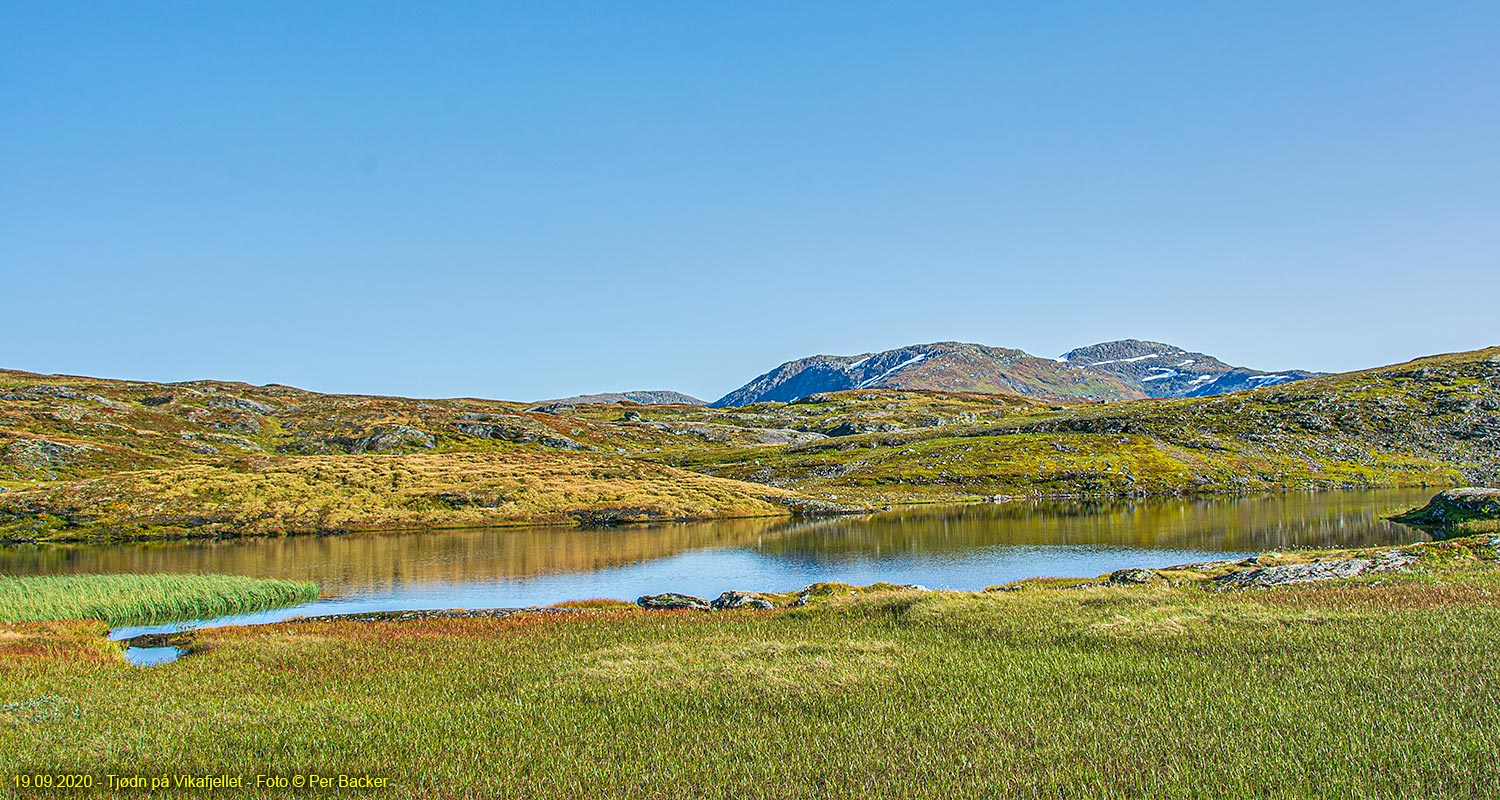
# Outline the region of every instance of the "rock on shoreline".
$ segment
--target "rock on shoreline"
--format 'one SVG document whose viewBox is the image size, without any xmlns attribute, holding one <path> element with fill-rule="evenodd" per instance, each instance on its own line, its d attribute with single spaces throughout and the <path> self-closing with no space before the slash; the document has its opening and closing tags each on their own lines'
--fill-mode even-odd
<svg viewBox="0 0 1500 800">
<path fill-rule="evenodd" d="M 1426 506 L 1389 517 L 1394 521 L 1429 529 L 1437 529 L 1433 537 L 1439 539 L 1470 533 L 1500 530 L 1500 489 L 1470 487 L 1444 491 L 1433 497 Z M 1441 533 L 1444 529 L 1454 531 L 1446 536 Z"/>
</svg>

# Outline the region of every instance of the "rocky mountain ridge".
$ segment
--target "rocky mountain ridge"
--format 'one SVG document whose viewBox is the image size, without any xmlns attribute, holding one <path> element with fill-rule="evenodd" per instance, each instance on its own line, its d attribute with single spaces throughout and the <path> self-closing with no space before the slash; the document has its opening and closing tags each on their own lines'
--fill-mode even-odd
<svg viewBox="0 0 1500 800">
<path fill-rule="evenodd" d="M 965 392 L 1000 392 L 1043 399 L 1104 401 L 1207 396 L 1301 380 L 1321 374 L 1303 370 L 1290 370 L 1272 373 L 1228 364 L 1215 357 L 1164 343 L 1129 339 L 1080 347 L 1056 359 L 1041 358 L 1020 350 L 957 342 L 938 342 L 850 356 L 818 355 L 786 362 L 711 404 L 716 407 L 741 406 L 770 401 L 789 402 L 818 393 L 871 388 L 919 389 Z"/>
<path fill-rule="evenodd" d="M 1029 397 L 1114 400 L 1142 399 L 1146 395 L 1114 377 L 1075 370 L 1055 360 L 1037 357 L 1020 350 L 957 342 L 937 342 L 854 356 L 819 355 L 787 362 L 711 404 L 716 407 L 730 407 L 770 401 L 790 402 L 813 394 L 866 388 L 921 389 L 957 392 L 1007 393 Z"/>
<path fill-rule="evenodd" d="M 669 390 L 640 390 L 634 391 L 585 394 L 562 398 L 538 401 L 536 405 L 571 405 L 634 403 L 644 405 L 707 405 L 707 401 L 680 392 Z"/>
<path fill-rule="evenodd" d="M 1138 389 L 1151 398 L 1202 397 L 1302 380 L 1324 374 L 1302 370 L 1268 372 L 1228 364 L 1210 355 L 1159 342 L 1128 339 L 1096 344 L 1070 351 L 1058 359 L 1073 369 L 1097 375 L 1112 376 Z"/>
</svg>

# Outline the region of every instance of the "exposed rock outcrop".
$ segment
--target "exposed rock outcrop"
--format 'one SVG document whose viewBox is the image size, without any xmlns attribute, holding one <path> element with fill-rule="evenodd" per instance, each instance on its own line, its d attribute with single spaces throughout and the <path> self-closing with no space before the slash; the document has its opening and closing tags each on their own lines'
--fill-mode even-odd
<svg viewBox="0 0 1500 800">
<path fill-rule="evenodd" d="M 654 610 L 695 610 L 706 611 L 711 610 L 712 606 L 708 601 L 689 595 L 668 592 L 663 594 L 640 596 L 635 603 L 643 609 Z"/>
<path fill-rule="evenodd" d="M 1139 585 L 1164 582 L 1164 579 L 1151 570 L 1138 568 L 1127 568 L 1113 572 L 1109 575 L 1108 583 L 1119 585 Z"/>
<path fill-rule="evenodd" d="M 1264 588 L 1315 581 L 1352 578 L 1367 573 L 1404 570 L 1417 561 L 1416 557 L 1398 550 L 1394 550 L 1369 558 L 1341 559 L 1264 567 L 1228 573 L 1212 580 L 1213 588 Z"/>
<path fill-rule="evenodd" d="M 1432 498 L 1426 506 L 1393 516 L 1391 520 L 1429 529 L 1439 539 L 1466 533 L 1500 529 L 1500 489 L 1482 488 L 1462 488 L 1444 491 Z"/>
<path fill-rule="evenodd" d="M 404 425 L 379 426 L 366 435 L 354 437 L 340 437 L 331 441 L 340 446 L 347 452 L 353 454 L 360 454 L 368 452 L 385 452 L 414 449 L 433 449 L 435 445 L 435 437 L 427 432 Z"/>
<path fill-rule="evenodd" d="M 712 610 L 755 609 L 766 610 L 775 608 L 774 603 L 757 593 L 731 590 L 723 593 L 710 604 Z"/>
<path fill-rule="evenodd" d="M 228 408 L 264 414 L 272 414 L 276 409 L 271 405 L 239 397 L 227 396 L 222 396 L 211 399 L 206 402 L 208 406 Z"/>
<path fill-rule="evenodd" d="M 588 450 L 588 446 L 552 432 L 535 423 L 529 424 L 521 418 L 505 419 L 498 415 L 463 414 L 453 426 L 459 433 L 468 436 L 508 441 L 519 444 L 536 443 L 556 449 L 567 450 Z"/>
</svg>

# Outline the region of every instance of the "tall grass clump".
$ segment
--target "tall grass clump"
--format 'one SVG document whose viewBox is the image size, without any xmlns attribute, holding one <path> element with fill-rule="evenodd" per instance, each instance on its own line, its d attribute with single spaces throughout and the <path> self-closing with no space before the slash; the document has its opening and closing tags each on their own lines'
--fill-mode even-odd
<svg viewBox="0 0 1500 800">
<path fill-rule="evenodd" d="M 0 622 L 18 622 L 97 619 L 113 624 L 148 624 L 250 612 L 315 600 L 318 590 L 314 583 L 263 579 L 226 575 L 121 574 L 111 575 L 28 576 L 22 577 L 0 576 Z"/>
</svg>

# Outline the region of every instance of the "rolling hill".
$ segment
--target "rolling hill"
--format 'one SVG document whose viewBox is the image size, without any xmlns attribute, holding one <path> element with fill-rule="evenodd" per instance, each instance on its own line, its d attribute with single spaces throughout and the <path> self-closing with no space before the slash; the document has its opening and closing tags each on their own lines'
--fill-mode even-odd
<svg viewBox="0 0 1500 800">
<path fill-rule="evenodd" d="M 561 522 L 584 524 L 831 511 L 889 503 L 969 501 L 992 497 L 1125 496 L 1398 486 L 1500 483 L 1500 347 L 1217 395 L 1097 403 L 1057 402 L 1056 397 L 870 385 L 734 406 L 584 404 L 549 407 L 475 399 L 436 400 L 314 393 L 288 387 L 209 381 L 165 384 L 0 371 L 0 539 L 228 535 Z M 1129 375 L 1094 375 L 1067 362 L 1034 359 L 1014 351 L 934 345 L 869 365 L 861 384 L 927 352 L 922 361 L 992 363 L 1002 360 L 1051 389 L 1095 385 L 1130 396 Z M 939 381 L 963 377 L 947 367 L 905 377 Z"/>
</svg>

